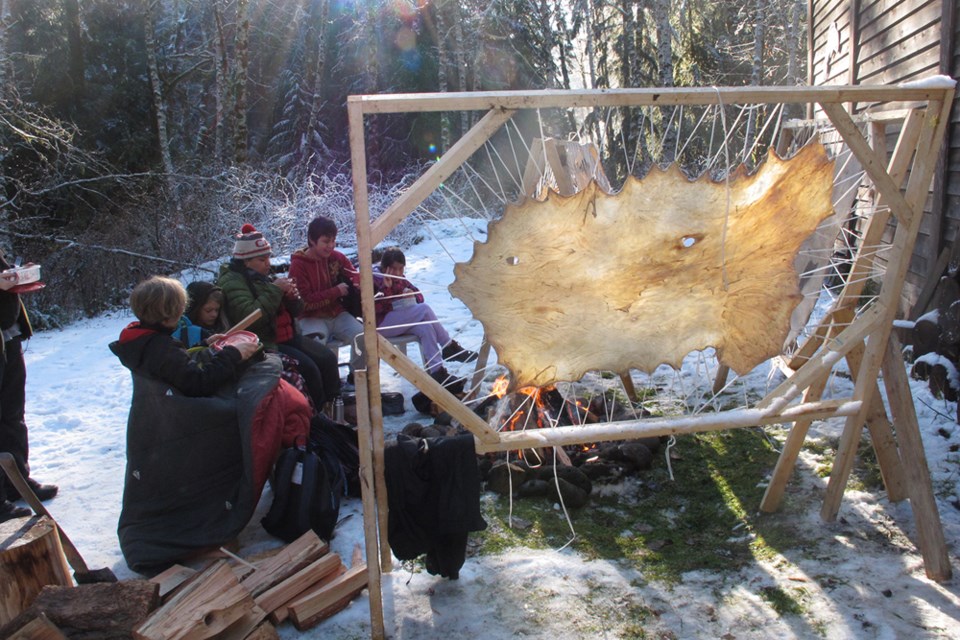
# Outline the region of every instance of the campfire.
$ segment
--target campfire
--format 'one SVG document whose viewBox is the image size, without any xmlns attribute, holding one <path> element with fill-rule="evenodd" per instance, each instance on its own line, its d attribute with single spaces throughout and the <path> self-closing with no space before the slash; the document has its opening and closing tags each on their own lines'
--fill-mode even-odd
<svg viewBox="0 0 960 640">
<path fill-rule="evenodd" d="M 562 498 L 565 505 L 576 507 L 586 504 L 595 482 L 615 482 L 650 468 L 660 444 L 659 438 L 646 438 L 623 442 L 600 442 L 488 455 L 480 467 L 490 490 L 506 495 L 526 496 L 545 495 L 553 499 Z M 599 422 L 601 415 L 619 414 L 623 419 L 635 417 L 643 412 L 633 407 L 608 407 L 602 395 L 591 399 L 565 395 L 555 386 L 525 387 L 508 394 L 509 382 L 505 376 L 495 380 L 490 396 L 474 410 L 496 428 L 507 431 L 574 426 Z"/>
</svg>

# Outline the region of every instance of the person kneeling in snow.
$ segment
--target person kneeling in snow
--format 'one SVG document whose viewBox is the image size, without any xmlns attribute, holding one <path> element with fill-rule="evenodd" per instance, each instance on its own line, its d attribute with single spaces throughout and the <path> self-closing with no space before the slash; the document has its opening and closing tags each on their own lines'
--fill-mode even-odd
<svg viewBox="0 0 960 640">
<path fill-rule="evenodd" d="M 220 546 L 234 539 L 251 519 L 270 470 L 282 448 L 307 439 L 311 412 L 306 397 L 280 378 L 281 363 L 277 355 L 262 356 L 257 342 L 234 341 L 230 346 L 209 350 L 197 359 L 172 335 L 186 307 L 187 295 L 182 285 L 174 279 L 155 276 L 137 285 L 131 294 L 130 306 L 139 321 L 129 324 L 109 347 L 133 375 L 133 395 L 127 429 L 127 465 L 118 534 L 122 552 L 132 570 L 149 574 L 196 554 Z"/>
</svg>

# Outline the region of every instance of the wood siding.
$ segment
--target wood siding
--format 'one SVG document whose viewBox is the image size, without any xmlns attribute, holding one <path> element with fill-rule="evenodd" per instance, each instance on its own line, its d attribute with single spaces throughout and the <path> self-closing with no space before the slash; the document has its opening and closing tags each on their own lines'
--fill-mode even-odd
<svg viewBox="0 0 960 640">
<path fill-rule="evenodd" d="M 956 77 L 960 74 L 960 54 L 957 50 L 956 0 L 809 0 L 809 82 L 813 85 L 854 84 L 894 84 L 944 74 Z M 939 167 L 936 181 L 925 208 L 925 215 L 905 286 L 903 305 L 905 311 L 914 305 L 928 277 L 940 277 L 934 272 L 941 251 L 953 249 L 960 227 L 960 112 L 955 101 L 945 156 L 948 161 Z M 855 111 L 882 111 L 883 105 L 854 105 Z M 888 140 L 894 140 L 896 131 L 888 131 Z"/>
</svg>

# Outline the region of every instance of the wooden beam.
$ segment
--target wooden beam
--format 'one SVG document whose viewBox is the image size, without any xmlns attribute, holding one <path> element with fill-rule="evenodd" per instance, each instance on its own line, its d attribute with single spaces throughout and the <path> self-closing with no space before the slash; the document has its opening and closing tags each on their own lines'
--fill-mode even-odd
<svg viewBox="0 0 960 640">
<path fill-rule="evenodd" d="M 370 244 L 374 247 L 381 242 L 391 230 L 411 213 L 444 181 L 457 169 L 505 123 L 512 118 L 515 111 L 501 108 L 492 108 L 481 120 L 465 134 L 434 164 L 422 175 L 399 197 L 390 206 L 373 224 Z"/>
<path fill-rule="evenodd" d="M 859 411 L 861 404 L 848 398 L 791 406 L 779 412 L 756 409 L 750 409 L 668 418 L 653 418 L 607 423 L 537 429 L 500 433 L 500 440 L 495 443 L 476 442 L 477 453 L 559 446 L 589 442 L 617 441 L 637 438 L 705 432 L 794 421 L 806 418 L 813 420 L 852 415 Z"/>
<path fill-rule="evenodd" d="M 858 247 L 856 256 L 845 285 L 831 312 L 825 315 L 819 326 L 790 359 L 791 368 L 797 369 L 820 347 L 824 339 L 836 330 L 834 326 L 848 324 L 853 319 L 854 311 L 860 304 L 860 296 L 874 267 L 875 257 L 873 253 L 880 244 L 891 213 L 877 201 L 874 213 L 869 219 Z M 893 153 L 887 166 L 887 173 L 899 189 L 905 178 L 915 151 L 926 113 L 921 109 L 911 109 L 906 113 L 904 124 Z"/>
<path fill-rule="evenodd" d="M 880 311 L 875 304 L 836 336 L 830 340 L 812 357 L 799 368 L 794 375 L 783 382 L 758 403 L 758 408 L 784 406 L 801 394 L 806 388 L 830 372 L 835 365 L 852 349 L 862 343 L 864 339 L 876 329 L 881 317 Z"/>
<path fill-rule="evenodd" d="M 813 419 L 809 418 L 804 418 L 796 421 L 788 433 L 760 505 L 760 511 L 772 513 L 777 510 L 782 500 L 783 494 L 795 467 L 795 462 L 798 457 Z M 819 402 L 828 380 L 829 376 L 824 375 L 809 386 L 804 392 L 802 403 Z"/>
<path fill-rule="evenodd" d="M 482 419 L 462 404 L 459 399 L 448 391 L 416 364 L 404 355 L 384 338 L 379 336 L 381 357 L 394 369 L 428 396 L 455 419 L 484 443 L 495 443 L 498 439 L 498 433 L 494 430 Z"/>
<path fill-rule="evenodd" d="M 820 103 L 822 108 L 828 115 L 847 145 L 856 156 L 897 219 L 902 222 L 908 220 L 913 211 L 907 204 L 897 185 L 886 171 L 886 164 L 871 147 L 849 115 L 840 105 L 825 103 Z"/>
<path fill-rule="evenodd" d="M 360 476 L 361 480 L 365 547 L 368 560 L 365 571 L 370 600 L 371 636 L 379 640 L 386 638 L 384 625 L 380 565 L 376 560 L 380 555 L 379 547 L 389 548 L 387 538 L 379 539 L 378 517 L 386 518 L 386 512 L 380 515 L 375 494 L 375 485 L 371 435 L 367 403 L 360 400 L 367 395 L 367 379 L 364 371 L 354 371 L 357 394 L 358 431 L 361 469 Z M 295 606 L 290 605 L 291 613 Z"/>
<path fill-rule="evenodd" d="M 892 411 L 895 417 L 906 479 L 906 485 L 915 519 L 920 550 L 923 557 L 926 574 L 930 579 L 942 582 L 950 579 L 952 570 L 934 494 L 914 405 L 898 341 L 895 336 L 891 336 L 888 342 L 883 364 L 884 381 Z"/>
<path fill-rule="evenodd" d="M 920 84 L 909 86 L 874 85 L 803 87 L 765 87 L 761 86 L 705 88 L 654 88 L 512 91 L 389 94 L 385 95 L 354 95 L 348 97 L 348 108 L 355 103 L 366 114 L 387 113 L 447 111 L 451 110 L 488 111 L 492 109 L 512 109 L 662 106 L 685 105 L 726 105 L 738 103 L 807 103 L 811 102 L 837 104 L 848 102 L 862 103 L 942 100 L 948 88 L 943 84 L 927 86 Z"/>
<path fill-rule="evenodd" d="M 940 141 L 946 128 L 952 93 L 951 89 L 945 102 L 931 104 L 919 139 L 905 199 L 914 214 L 897 225 L 886 274 L 876 306 L 882 310 L 882 319 L 876 331 L 870 337 L 855 384 L 854 397 L 863 402 L 861 414 L 847 418 L 821 510 L 821 518 L 828 522 L 835 519 L 854 460 L 862 429 L 876 384 L 876 380 L 892 328 L 892 323 L 897 311 L 897 303 L 907 271 L 922 216 L 922 208 L 940 148 Z"/>
</svg>

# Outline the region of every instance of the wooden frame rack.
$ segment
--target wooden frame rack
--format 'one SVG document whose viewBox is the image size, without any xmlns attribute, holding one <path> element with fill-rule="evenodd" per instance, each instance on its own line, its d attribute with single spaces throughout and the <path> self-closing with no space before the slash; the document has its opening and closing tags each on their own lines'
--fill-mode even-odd
<svg viewBox="0 0 960 640">
<path fill-rule="evenodd" d="M 891 331 L 945 130 L 954 92 L 953 82 L 945 78 L 903 86 L 689 88 L 381 95 L 350 96 L 348 103 L 355 211 L 363 298 L 367 370 L 356 372 L 365 534 L 373 637 L 384 638 L 380 573 L 391 570 L 391 556 L 386 534 L 387 512 L 383 465 L 384 444 L 379 365 L 382 359 L 475 434 L 478 451 L 496 451 L 716 430 L 775 423 L 793 424 L 760 509 L 776 510 L 812 421 L 841 416 L 846 421 L 821 510 L 822 520 L 835 520 L 864 425 L 869 429 L 890 500 L 910 498 L 927 575 L 934 580 L 949 580 L 951 570 L 905 369 L 896 338 Z M 373 303 L 372 249 L 521 109 L 753 104 L 757 103 L 796 103 L 816 105 L 826 115 L 865 170 L 878 196 L 878 206 L 866 229 L 862 247 L 877 245 L 891 217 L 897 221 L 881 290 L 875 303 L 862 312 L 857 309 L 865 276 L 873 267 L 871 251 L 858 253 L 847 285 L 834 307 L 798 351 L 780 364 L 788 378 L 752 408 L 699 415 L 500 433 L 467 408 L 376 331 Z M 484 111 L 486 115 L 381 214 L 371 221 L 367 187 L 365 117 L 385 113 L 457 111 Z M 843 106 L 895 103 L 907 110 L 896 148 L 888 160 L 885 147 L 873 148 Z M 834 367 L 845 359 L 856 383 L 850 398 L 823 400 L 822 395 Z M 890 416 L 878 391 L 881 374 L 889 398 Z"/>
</svg>

